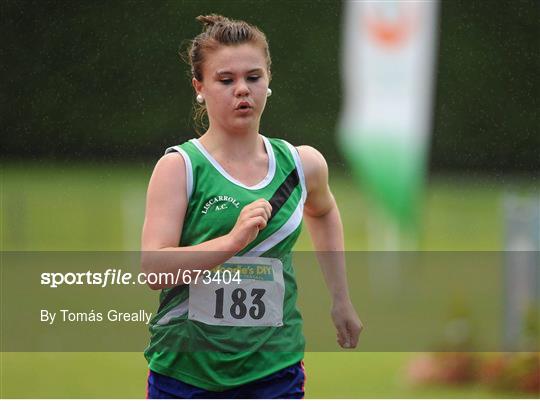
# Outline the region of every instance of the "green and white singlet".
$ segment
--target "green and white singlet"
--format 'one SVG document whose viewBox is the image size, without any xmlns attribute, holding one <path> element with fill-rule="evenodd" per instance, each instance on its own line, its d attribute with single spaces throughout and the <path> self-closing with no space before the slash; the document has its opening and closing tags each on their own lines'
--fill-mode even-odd
<svg viewBox="0 0 540 401">
<path fill-rule="evenodd" d="M 301 315 L 296 306 L 297 288 L 292 262 L 292 249 L 301 231 L 303 209 L 307 194 L 301 162 L 297 149 L 283 140 L 262 137 L 269 160 L 267 176 L 255 186 L 246 186 L 229 175 L 195 138 L 165 152 L 180 152 L 186 165 L 186 181 L 188 205 L 179 246 L 195 245 L 227 234 L 232 230 L 243 207 L 261 198 L 268 200 L 273 208 L 268 224 L 248 246 L 220 267 L 240 272 L 241 283 L 237 286 L 227 286 L 214 282 L 210 284 L 197 283 L 163 290 L 160 295 L 160 309 L 150 322 L 151 341 L 144 353 L 151 370 L 211 391 L 223 391 L 264 377 L 302 360 L 305 342 Z"/>
</svg>

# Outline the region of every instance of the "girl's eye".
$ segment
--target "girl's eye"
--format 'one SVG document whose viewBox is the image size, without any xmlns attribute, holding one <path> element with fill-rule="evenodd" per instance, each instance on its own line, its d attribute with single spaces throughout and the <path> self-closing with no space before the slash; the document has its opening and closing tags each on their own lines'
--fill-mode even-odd
<svg viewBox="0 0 540 401">
<path fill-rule="evenodd" d="M 232 83 L 232 79 L 222 79 L 219 81 L 223 84 L 227 85 L 231 83 Z"/>
<path fill-rule="evenodd" d="M 248 80 L 253 82 L 257 81 L 260 77 L 258 76 L 250 76 L 249 75 Z"/>
</svg>

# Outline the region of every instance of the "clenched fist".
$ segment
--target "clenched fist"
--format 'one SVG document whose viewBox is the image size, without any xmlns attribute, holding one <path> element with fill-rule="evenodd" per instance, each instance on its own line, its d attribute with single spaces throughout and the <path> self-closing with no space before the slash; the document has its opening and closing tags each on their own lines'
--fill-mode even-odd
<svg viewBox="0 0 540 401">
<path fill-rule="evenodd" d="M 268 201 L 261 198 L 247 205 L 242 209 L 235 225 L 229 234 L 229 236 L 237 248 L 240 250 L 244 248 L 256 238 L 259 232 L 265 228 L 271 215 L 272 207 Z"/>
</svg>

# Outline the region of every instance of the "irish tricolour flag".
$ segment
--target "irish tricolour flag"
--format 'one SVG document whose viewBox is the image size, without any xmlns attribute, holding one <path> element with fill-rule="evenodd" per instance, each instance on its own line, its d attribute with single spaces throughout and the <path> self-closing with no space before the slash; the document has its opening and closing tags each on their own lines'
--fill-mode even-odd
<svg viewBox="0 0 540 401">
<path fill-rule="evenodd" d="M 420 195 L 424 179 L 427 148 L 432 118 L 432 109 L 435 55 L 437 38 L 436 26 L 437 14 L 437 1 L 346 1 L 344 7 L 344 43 L 342 47 L 344 95 L 344 105 L 339 127 L 342 148 L 362 186 L 363 191 L 390 221 L 402 229 L 413 229 L 417 222 Z"/>
</svg>

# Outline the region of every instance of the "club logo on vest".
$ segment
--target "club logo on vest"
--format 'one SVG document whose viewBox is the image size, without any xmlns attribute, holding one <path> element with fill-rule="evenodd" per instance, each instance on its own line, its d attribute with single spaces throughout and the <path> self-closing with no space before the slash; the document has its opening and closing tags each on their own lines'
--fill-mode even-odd
<svg viewBox="0 0 540 401">
<path fill-rule="evenodd" d="M 240 208 L 240 204 L 234 197 L 223 195 L 218 195 L 220 196 L 215 196 L 209 199 L 205 204 L 201 213 L 202 214 L 206 214 L 212 210 L 219 211 L 227 209 L 232 205 L 236 208 Z"/>
</svg>

